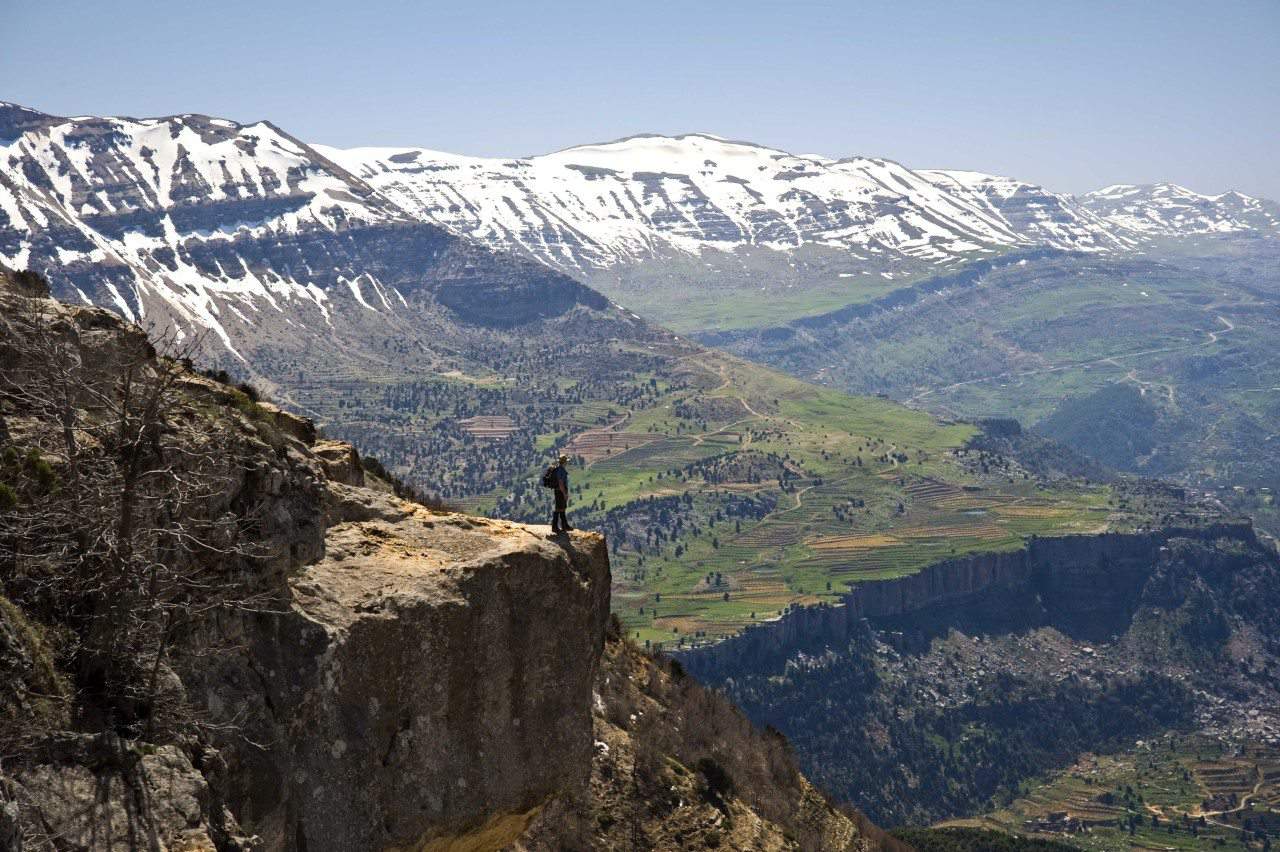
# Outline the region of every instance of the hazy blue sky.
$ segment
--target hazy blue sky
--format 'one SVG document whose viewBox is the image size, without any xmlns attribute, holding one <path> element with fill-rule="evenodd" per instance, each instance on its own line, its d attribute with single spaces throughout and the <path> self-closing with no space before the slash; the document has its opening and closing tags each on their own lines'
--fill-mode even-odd
<svg viewBox="0 0 1280 852">
<path fill-rule="evenodd" d="M 805 153 L 878 155 L 919 167 L 969 168 L 1015 175 L 1064 191 L 1082 191 L 1109 183 L 1172 180 L 1209 193 L 1232 188 L 1280 199 L 1280 0 L 1097 2 L 784 2 L 512 2 L 485 0 L 457 3 L 303 0 L 1 0 L 8 39 L 0 58 L 0 97 L 59 114 L 162 114 L 200 112 L 243 120 L 270 119 L 305 140 L 340 145 L 417 145 L 481 155 L 530 154 L 647 131 L 673 133 L 701 130 Z"/>
</svg>

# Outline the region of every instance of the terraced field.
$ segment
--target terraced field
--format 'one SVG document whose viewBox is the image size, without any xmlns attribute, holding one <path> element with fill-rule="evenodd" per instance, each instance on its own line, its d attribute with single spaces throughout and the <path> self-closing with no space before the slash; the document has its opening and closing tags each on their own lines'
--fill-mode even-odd
<svg viewBox="0 0 1280 852">
<path fill-rule="evenodd" d="M 603 461 L 656 441 L 657 437 L 614 431 L 609 428 L 586 430 L 575 436 L 565 447 L 565 452 L 588 464 Z"/>
<path fill-rule="evenodd" d="M 475 437 L 485 439 L 499 439 L 506 438 L 518 430 L 511 417 L 504 415 L 497 416 L 477 416 L 460 420 L 459 425 L 462 430 Z"/>
<path fill-rule="evenodd" d="M 1280 832 L 1280 749 L 1257 745 L 1236 752 L 1206 738 L 1169 736 L 1114 756 L 1085 755 L 1072 767 L 1043 780 L 1009 806 L 981 818 L 954 821 L 947 824 L 991 827 L 1031 835 L 1053 835 L 1083 849 L 1117 852 L 1134 849 L 1157 850 L 1263 849 L 1256 832 L 1260 827 L 1272 834 Z M 1053 819 L 1065 813 L 1069 820 Z"/>
</svg>

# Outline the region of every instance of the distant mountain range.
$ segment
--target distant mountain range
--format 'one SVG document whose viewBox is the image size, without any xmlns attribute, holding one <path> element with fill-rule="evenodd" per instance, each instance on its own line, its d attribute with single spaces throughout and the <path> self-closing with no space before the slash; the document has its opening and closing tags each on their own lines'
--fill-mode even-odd
<svg viewBox="0 0 1280 852">
<path fill-rule="evenodd" d="M 863 158 L 840 160 L 795 156 L 778 150 L 701 134 L 674 137 L 640 136 L 521 160 L 479 159 L 416 149 L 319 149 L 406 210 L 484 242 L 527 252 L 547 263 L 577 271 L 614 267 L 681 252 L 760 246 L 785 251 L 809 244 L 840 249 L 856 261 L 879 255 L 938 263 L 1013 245 L 1046 244 L 1061 248 L 1094 250 L 1124 246 L 1097 217 L 1068 200 L 1031 185 L 979 175 L 917 172 L 891 161 Z"/>
<path fill-rule="evenodd" d="M 946 263 L 1013 247 L 1040 246 L 1079 251 L 1123 250 L 1144 237 L 1233 232 L 1255 229 L 1280 230 L 1280 206 L 1233 192 L 1208 197 L 1171 184 L 1109 187 L 1076 199 L 1019 180 L 966 171 L 913 170 L 889 160 L 859 157 L 838 160 L 806 156 L 703 134 L 673 137 L 646 135 L 524 159 L 484 159 L 418 149 L 318 148 L 408 212 L 488 244 L 526 252 L 549 264 L 577 272 L 621 266 L 675 253 L 758 245 L 784 251 L 809 244 L 843 249 L 854 261 L 897 258 Z"/>
<path fill-rule="evenodd" d="M 822 291 L 829 307 L 872 279 L 881 289 L 977 258 L 1032 247 L 1081 252 L 1127 252 L 1154 238 L 1249 232 L 1280 234 L 1280 205 L 1233 192 L 1208 197 L 1171 184 L 1111 187 L 1080 197 L 1054 193 L 1031 183 L 973 172 L 911 169 L 886 159 L 803 156 L 708 135 L 641 136 L 524 159 L 487 159 L 416 149 L 337 149 L 304 143 L 268 122 L 245 124 L 193 114 L 151 119 L 51 116 L 11 104 L 0 104 L 0 264 L 45 272 L 62 296 L 111 305 L 133 319 L 160 309 L 190 329 L 209 328 L 234 351 L 232 326 L 253 326 L 255 312 L 300 306 L 309 321 L 327 322 L 337 297 L 363 311 L 396 312 L 416 288 L 485 322 L 511 322 L 519 315 L 491 313 L 476 277 L 511 279 L 510 264 L 553 285 L 555 299 L 530 298 L 524 305 L 538 315 L 596 296 L 492 251 L 522 255 L 640 307 L 677 303 L 675 296 L 703 290 L 716 300 L 756 286 Z"/>
</svg>

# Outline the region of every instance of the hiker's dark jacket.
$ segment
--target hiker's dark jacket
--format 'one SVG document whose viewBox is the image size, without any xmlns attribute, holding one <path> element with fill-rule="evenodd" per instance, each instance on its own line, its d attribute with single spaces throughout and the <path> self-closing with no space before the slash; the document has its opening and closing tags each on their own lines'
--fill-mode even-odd
<svg viewBox="0 0 1280 852">
<path fill-rule="evenodd" d="M 567 506 L 567 498 L 569 487 L 569 475 L 566 467 L 562 466 L 558 466 L 554 469 L 553 474 L 556 484 L 554 491 L 555 495 L 555 503 L 557 510 L 563 511 Z"/>
</svg>

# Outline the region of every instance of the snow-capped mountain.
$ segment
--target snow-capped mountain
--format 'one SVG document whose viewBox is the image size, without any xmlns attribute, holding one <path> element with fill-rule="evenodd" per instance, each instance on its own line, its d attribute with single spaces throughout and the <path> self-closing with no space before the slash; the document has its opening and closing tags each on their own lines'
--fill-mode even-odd
<svg viewBox="0 0 1280 852">
<path fill-rule="evenodd" d="M 225 120 L 194 115 L 144 120 L 84 118 L 58 119 L 13 106 L 0 106 L 0 138 L 6 138 L 0 171 L 0 209 L 3 213 L 4 261 L 8 266 L 49 269 L 55 281 L 63 270 L 83 301 L 105 301 L 133 320 L 145 314 L 150 295 L 165 300 L 181 316 L 224 334 L 218 313 L 253 309 L 233 297 L 254 293 L 269 302 L 304 300 L 323 307 L 325 292 L 290 269 L 266 269 L 232 247 L 312 230 L 333 232 L 354 222 L 384 224 L 403 220 L 399 211 L 371 190 L 323 163 L 302 145 L 266 122 L 243 126 Z M 74 271 L 91 265 L 116 269 L 120 276 L 109 276 L 86 292 Z M 218 296 L 232 297 L 223 307 Z"/>
<path fill-rule="evenodd" d="M 672 314 L 684 310 L 677 298 L 700 291 L 707 305 L 747 292 L 798 293 L 821 285 L 826 305 L 837 304 L 866 274 L 882 278 L 877 287 L 1014 249 L 1124 252 L 1158 236 L 1250 232 L 1280 234 L 1278 205 L 1234 193 L 1206 197 L 1175 186 L 1109 187 L 1079 199 L 1016 180 L 973 172 L 912 169 L 883 159 L 805 156 L 704 134 L 639 136 L 522 159 L 478 158 L 420 149 L 338 149 L 306 144 L 266 121 L 246 124 L 194 114 L 150 119 L 54 116 L 0 102 L 0 265 L 43 271 L 61 296 L 111 306 L 130 317 L 173 324 L 180 334 L 209 329 L 231 353 L 242 344 L 333 330 L 336 311 L 364 320 L 426 310 L 493 327 L 561 313 L 578 304 L 606 308 L 607 300 L 578 281 Z"/>
<path fill-rule="evenodd" d="M 1084 206 L 1106 220 L 1117 232 L 1142 237 L 1174 237 L 1255 232 L 1280 235 L 1280 204 L 1231 191 L 1216 195 L 1203 195 L 1176 184 L 1160 183 L 1152 185 L 1114 185 L 1088 193 L 1081 200 Z"/>
<path fill-rule="evenodd" d="M 335 299 L 348 308 L 391 314 L 405 309 L 416 294 L 479 321 L 500 324 L 521 315 L 493 305 L 483 291 L 533 281 L 546 289 L 532 298 L 534 313 L 553 310 L 580 299 L 600 304 L 600 296 L 540 265 L 496 255 L 409 214 L 362 181 L 270 123 L 242 124 L 196 114 L 150 119 L 48 116 L 19 106 L 0 104 L 0 263 L 13 268 L 33 268 L 45 273 L 60 296 L 111 306 L 132 319 L 173 322 L 179 335 L 209 329 L 233 352 L 241 338 L 260 338 L 280 324 L 330 326 Z"/>
<path fill-rule="evenodd" d="M 1024 245 L 1091 251 L 1126 247 L 1099 218 L 1070 199 L 1024 183 L 972 173 L 914 171 L 889 160 L 860 158 L 838 160 L 806 156 L 703 134 L 672 137 L 645 135 L 523 159 L 484 159 L 420 149 L 316 148 L 411 213 L 488 244 L 521 251 L 565 270 L 583 274 L 682 253 L 697 256 L 706 249 L 729 251 L 748 246 L 785 251 L 807 245 L 839 249 L 855 261 L 869 261 L 879 269 L 897 262 L 945 263 Z"/>
<path fill-rule="evenodd" d="M 1121 250 L 1132 247 L 1132 241 L 1126 235 L 1115 232 L 1106 221 L 1082 206 L 1073 196 L 1051 192 L 1040 186 L 1011 178 L 970 171 L 950 170 L 923 170 L 918 173 L 953 195 L 963 198 L 997 216 L 1025 242 L 1056 248 L 1073 249 L 1078 251 Z"/>
</svg>

